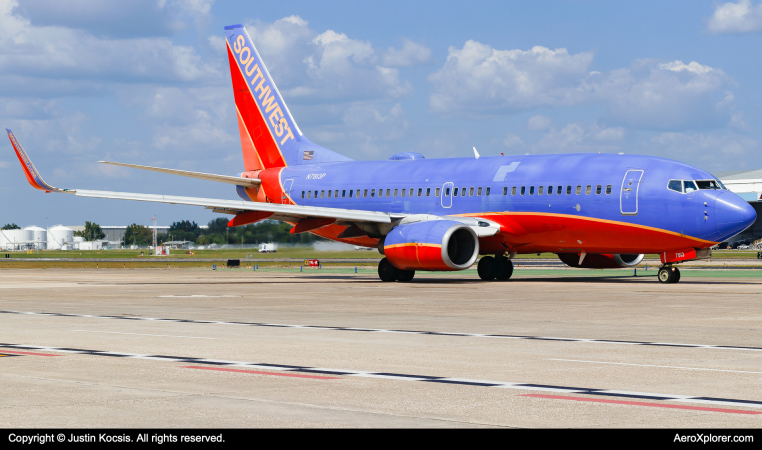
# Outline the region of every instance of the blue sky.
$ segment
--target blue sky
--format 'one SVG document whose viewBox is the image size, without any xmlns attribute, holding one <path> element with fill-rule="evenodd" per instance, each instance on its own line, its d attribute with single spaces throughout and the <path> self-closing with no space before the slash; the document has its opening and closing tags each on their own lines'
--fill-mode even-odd
<svg viewBox="0 0 762 450">
<path fill-rule="evenodd" d="M 399 151 L 419 151 L 429 158 L 469 156 L 474 145 L 482 155 L 587 152 L 618 152 L 664 156 L 714 171 L 762 168 L 762 86 L 758 80 L 762 63 L 762 4 L 759 0 L 642 2 L 580 1 L 503 2 L 317 1 L 244 2 L 203 0 L 51 1 L 0 0 L 0 123 L 13 130 L 48 182 L 59 187 L 154 193 L 235 199 L 231 186 L 100 165 L 98 159 L 228 174 L 241 172 L 242 162 L 222 27 L 244 22 L 304 134 L 315 142 L 356 159 L 384 159 Z M 161 225 L 186 218 L 203 224 L 218 216 L 201 208 L 76 198 L 39 192 L 28 187 L 8 141 L 0 155 L 0 222 L 27 225 L 79 224 L 89 220 L 105 225 L 147 223 L 156 214 Z"/>
</svg>

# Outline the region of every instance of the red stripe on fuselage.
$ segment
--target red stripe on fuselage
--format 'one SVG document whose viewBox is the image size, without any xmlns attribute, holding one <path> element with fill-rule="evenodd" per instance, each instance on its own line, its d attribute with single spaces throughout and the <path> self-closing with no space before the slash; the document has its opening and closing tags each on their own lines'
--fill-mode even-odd
<svg viewBox="0 0 762 450">
<path fill-rule="evenodd" d="M 235 100 L 236 105 L 261 162 L 265 169 L 270 168 L 283 167 L 287 165 L 275 141 L 254 97 L 252 92 L 246 81 L 228 44 L 227 48 Z"/>
<path fill-rule="evenodd" d="M 465 214 L 465 216 L 481 217 L 501 224 L 501 231 L 494 236 L 480 239 L 480 254 L 501 253 L 508 250 L 520 253 L 553 252 L 574 252 L 583 251 L 591 253 L 659 253 L 669 249 L 677 249 L 691 247 L 705 248 L 714 245 L 714 242 L 704 240 L 661 229 L 640 225 L 588 217 L 557 214 L 524 212 L 520 213 L 490 213 Z"/>
</svg>

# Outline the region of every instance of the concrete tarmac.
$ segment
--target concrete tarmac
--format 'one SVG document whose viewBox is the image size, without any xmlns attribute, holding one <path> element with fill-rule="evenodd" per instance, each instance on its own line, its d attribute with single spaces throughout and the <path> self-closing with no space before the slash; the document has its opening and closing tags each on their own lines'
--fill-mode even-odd
<svg viewBox="0 0 762 450">
<path fill-rule="evenodd" d="M 653 277 L 575 277 L 571 271 L 558 271 L 557 276 L 526 276 L 518 268 L 511 282 L 480 282 L 474 274 L 418 274 L 412 283 L 381 283 L 375 274 L 225 270 L 190 269 L 152 270 L 66 270 L 6 269 L 0 271 L 0 356 L 0 379 L 4 387 L 0 404 L 0 427 L 634 427 L 760 427 L 762 415 L 762 278 L 684 277 L 679 284 L 662 285 Z"/>
</svg>

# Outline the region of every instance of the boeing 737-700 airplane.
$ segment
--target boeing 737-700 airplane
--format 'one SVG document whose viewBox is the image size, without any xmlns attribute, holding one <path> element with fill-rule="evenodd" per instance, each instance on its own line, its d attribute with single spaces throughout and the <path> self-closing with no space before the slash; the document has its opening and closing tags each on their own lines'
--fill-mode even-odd
<svg viewBox="0 0 762 450">
<path fill-rule="evenodd" d="M 7 132 L 29 182 L 37 189 L 80 196 L 202 206 L 215 212 L 234 215 L 228 226 L 235 227 L 273 218 L 293 224 L 292 233 L 310 232 L 335 241 L 376 248 L 385 256 L 377 268 L 382 281 L 411 281 L 416 271 L 455 271 L 470 268 L 481 253 L 477 272 L 483 280 L 509 280 L 513 271 L 512 258 L 517 254 L 553 252 L 568 266 L 588 268 L 633 267 L 648 253 L 660 253 L 662 265 L 657 276 L 662 283 L 675 283 L 681 278 L 676 263 L 709 257 L 712 246 L 748 228 L 757 218 L 753 208 L 708 172 L 676 161 L 646 156 L 602 154 L 563 154 L 480 157 L 474 148 L 474 158 L 426 159 L 418 153 L 399 153 L 384 161 L 356 161 L 310 142 L 299 129 L 243 25 L 225 26 L 228 53 L 245 169 L 236 177 L 110 162 L 105 163 L 234 184 L 241 201 L 59 188 L 46 184 L 11 131 Z"/>
</svg>

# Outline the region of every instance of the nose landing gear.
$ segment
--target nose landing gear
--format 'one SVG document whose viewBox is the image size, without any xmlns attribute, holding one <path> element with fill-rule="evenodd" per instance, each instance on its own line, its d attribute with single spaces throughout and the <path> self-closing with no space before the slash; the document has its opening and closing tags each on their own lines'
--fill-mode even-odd
<svg viewBox="0 0 762 450">
<path fill-rule="evenodd" d="M 661 283 L 675 283 L 679 282 L 680 278 L 680 273 L 679 269 L 670 265 L 663 265 L 659 270 L 658 274 L 658 278 Z"/>
</svg>

